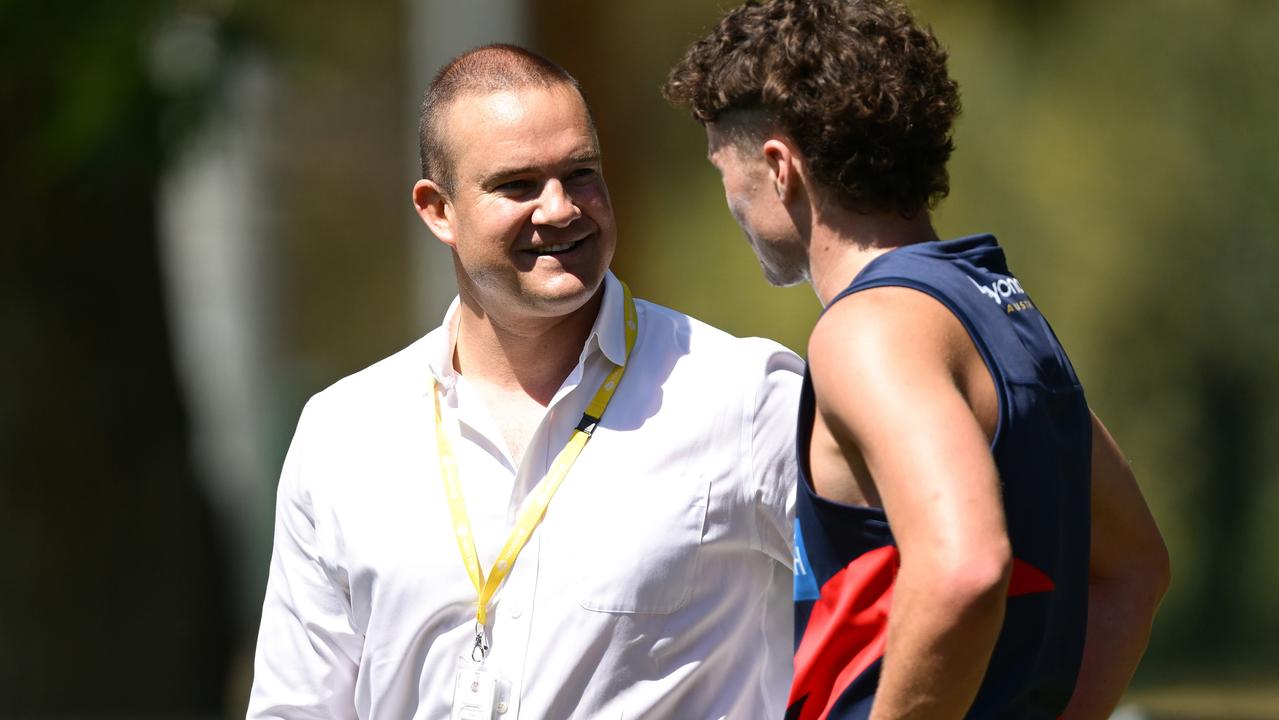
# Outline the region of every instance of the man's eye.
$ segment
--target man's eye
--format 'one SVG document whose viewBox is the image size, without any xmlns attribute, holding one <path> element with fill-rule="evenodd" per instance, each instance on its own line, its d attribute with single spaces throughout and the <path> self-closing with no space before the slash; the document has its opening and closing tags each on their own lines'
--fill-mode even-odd
<svg viewBox="0 0 1279 720">
<path fill-rule="evenodd" d="M 588 181 L 594 178 L 598 172 L 593 168 L 581 168 L 570 172 L 566 179 L 570 182 L 581 182 Z"/>
<path fill-rule="evenodd" d="M 535 183 L 530 180 L 514 180 L 500 184 L 494 188 L 497 191 L 506 194 L 521 194 L 530 191 L 535 187 Z"/>
</svg>

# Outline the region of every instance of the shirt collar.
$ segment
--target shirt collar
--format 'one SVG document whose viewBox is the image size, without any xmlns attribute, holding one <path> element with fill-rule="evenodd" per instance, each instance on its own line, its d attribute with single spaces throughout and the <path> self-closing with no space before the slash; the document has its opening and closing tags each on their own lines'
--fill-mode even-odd
<svg viewBox="0 0 1279 720">
<path fill-rule="evenodd" d="M 585 361 L 593 342 L 614 365 L 623 365 L 626 361 L 625 302 L 622 282 L 609 270 L 605 275 L 603 286 L 604 294 L 600 309 L 583 352 L 582 359 Z"/>
<path fill-rule="evenodd" d="M 624 294 L 621 283 L 611 271 L 607 271 L 603 281 L 603 296 L 600 309 L 580 355 L 580 360 L 583 364 L 596 350 L 601 351 L 609 361 L 617 365 L 625 364 L 626 350 Z M 458 378 L 453 363 L 453 358 L 460 318 L 460 297 L 455 297 L 445 313 L 441 326 L 432 331 L 427 337 L 428 351 L 428 365 L 432 376 L 446 392 L 450 391 Z"/>
</svg>

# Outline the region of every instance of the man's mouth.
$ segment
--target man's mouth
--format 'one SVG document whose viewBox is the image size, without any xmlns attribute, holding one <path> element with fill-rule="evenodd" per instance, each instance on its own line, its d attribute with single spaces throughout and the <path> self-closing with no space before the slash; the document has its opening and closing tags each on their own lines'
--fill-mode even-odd
<svg viewBox="0 0 1279 720">
<path fill-rule="evenodd" d="M 548 245 L 531 248 L 527 251 L 539 256 L 546 255 L 558 255 L 570 252 L 582 244 L 586 239 L 570 242 L 552 245 Z"/>
</svg>

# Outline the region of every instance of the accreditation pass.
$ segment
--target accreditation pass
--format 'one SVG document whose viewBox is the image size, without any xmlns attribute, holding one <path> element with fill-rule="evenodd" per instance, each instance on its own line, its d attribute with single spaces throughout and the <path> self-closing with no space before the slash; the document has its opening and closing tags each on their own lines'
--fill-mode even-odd
<svg viewBox="0 0 1279 720">
<path fill-rule="evenodd" d="M 498 675 L 492 668 L 486 667 L 482 660 L 478 662 L 466 657 L 459 657 L 450 720 L 491 720 L 495 717 L 494 710 L 498 701 L 499 683 Z"/>
</svg>

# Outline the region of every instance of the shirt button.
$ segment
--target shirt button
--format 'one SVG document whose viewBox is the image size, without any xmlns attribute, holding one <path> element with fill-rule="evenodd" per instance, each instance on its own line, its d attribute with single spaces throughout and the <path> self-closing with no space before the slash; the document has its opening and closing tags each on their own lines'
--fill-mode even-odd
<svg viewBox="0 0 1279 720">
<path fill-rule="evenodd" d="M 500 701 L 495 705 L 495 709 L 498 714 L 505 714 L 508 710 L 508 704 L 504 701 Z"/>
<path fill-rule="evenodd" d="M 509 617 L 515 619 L 520 617 L 522 613 L 522 609 L 518 603 L 513 602 L 508 606 L 507 611 Z"/>
</svg>

